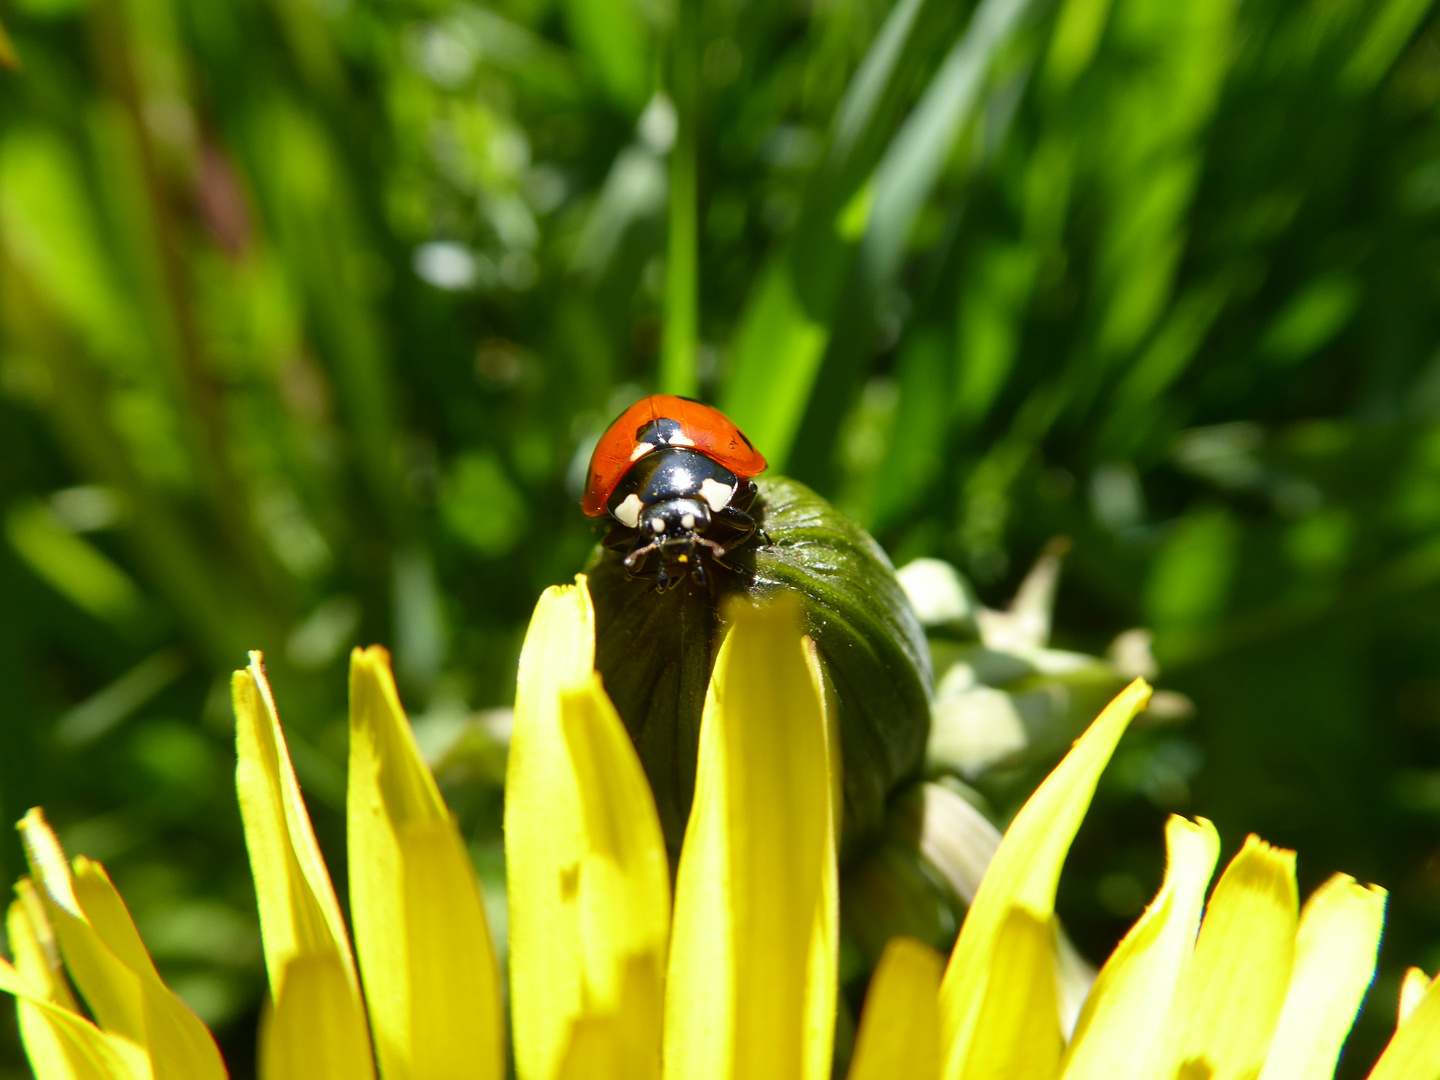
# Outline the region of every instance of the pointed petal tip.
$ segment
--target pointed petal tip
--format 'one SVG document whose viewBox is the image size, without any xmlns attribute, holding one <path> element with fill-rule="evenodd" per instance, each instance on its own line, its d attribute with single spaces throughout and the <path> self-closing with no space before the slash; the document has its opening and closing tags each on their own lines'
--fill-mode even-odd
<svg viewBox="0 0 1440 1080">
<path fill-rule="evenodd" d="M 1138 698 L 1140 703 L 1137 707 L 1137 712 L 1148 702 L 1154 691 L 1150 682 L 1142 676 L 1136 676 L 1125 688 L 1119 697 L 1131 700 Z"/>
<path fill-rule="evenodd" d="M 18 825 L 27 861 L 38 884 L 53 901 L 64 910 L 78 917 L 83 917 L 71 883 L 71 870 L 63 848 L 40 807 L 34 807 L 26 813 Z"/>
</svg>

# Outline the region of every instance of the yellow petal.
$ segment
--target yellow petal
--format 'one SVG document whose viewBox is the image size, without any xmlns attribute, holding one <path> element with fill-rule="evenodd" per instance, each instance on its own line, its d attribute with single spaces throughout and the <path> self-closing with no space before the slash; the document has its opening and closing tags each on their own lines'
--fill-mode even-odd
<svg viewBox="0 0 1440 1080">
<path fill-rule="evenodd" d="M 22 978 L 32 985 L 41 996 L 72 1011 L 78 1011 L 69 983 L 64 974 L 58 943 L 44 913 L 43 902 L 29 877 L 22 877 L 16 884 L 17 900 L 13 902 L 8 912 L 6 928 L 14 965 Z"/>
<path fill-rule="evenodd" d="M 586 1014 L 613 1016 L 612 1037 L 619 1042 L 625 1077 L 659 1077 L 662 1006 L 670 914 L 669 868 L 658 813 L 638 756 L 596 673 L 581 689 L 563 695 L 562 727 L 582 811 L 583 848 L 580 861 L 578 907 L 584 971 L 582 981 Z"/>
<path fill-rule="evenodd" d="M 617 1031 L 618 1018 L 614 1014 L 582 1016 L 574 1022 L 556 1080 L 621 1080 L 627 1075 L 620 1037 Z"/>
<path fill-rule="evenodd" d="M 367 1029 L 352 955 L 334 891 L 301 797 L 259 654 L 252 653 L 249 669 L 234 673 L 232 692 L 237 724 L 237 788 L 257 898 L 273 1013 L 262 1037 L 262 1065 L 309 1057 L 307 1040 L 334 1048 L 304 1080 L 362 1080 L 373 1075 Z M 334 989 L 327 980 L 338 976 L 345 989 L 343 995 L 311 999 L 294 989 L 301 982 Z M 340 1040 L 354 1043 L 340 1050 Z M 264 1073 L 268 1080 L 281 1074 Z"/>
<path fill-rule="evenodd" d="M 806 983 L 805 1056 L 802 1065 L 801 1080 L 831 1080 L 839 970 L 839 905 L 838 846 L 843 814 L 843 767 L 838 711 L 833 690 L 813 639 L 807 636 L 802 641 L 806 663 L 822 709 L 829 788 L 828 814 L 824 835 L 821 887 L 812 926 Z"/>
<path fill-rule="evenodd" d="M 386 1080 L 487 1080 L 504 1076 L 504 1040 L 499 978 L 473 862 L 416 744 L 398 697 L 386 651 L 376 647 L 351 653 L 350 740 L 347 815 L 349 890 L 356 946 L 380 1069 Z"/>
<path fill-rule="evenodd" d="M 1436 978 L 1401 1023 L 1369 1076 L 1369 1080 L 1433 1080 L 1440 1075 L 1440 1019 L 1440 978 Z"/>
<path fill-rule="evenodd" d="M 74 884 L 76 897 L 102 940 L 139 978 L 143 994 L 148 1049 L 156 1078 L 173 1077 L 191 1080 L 226 1077 L 226 1071 L 214 1039 L 199 1018 L 175 995 L 163 985 L 121 897 L 101 865 L 81 857 L 74 862 Z"/>
<path fill-rule="evenodd" d="M 1167 1050 L 1166 1030 L 1174 998 L 1192 951 L 1207 888 L 1219 854 L 1219 838 L 1212 824 L 1203 818 L 1194 823 L 1173 815 L 1166 824 L 1167 870 L 1160 892 L 1103 966 L 1086 1001 L 1065 1056 L 1061 1074 L 1064 1080 L 1143 1080 L 1174 1075 L 1173 1065 L 1162 1060 Z"/>
<path fill-rule="evenodd" d="M 586 682 L 593 671 L 593 612 L 584 584 L 546 589 L 534 611 L 520 656 L 513 731 L 507 767 L 504 818 L 508 910 L 510 997 L 516 1071 L 521 1080 L 549 1080 L 557 1074 L 570 1036 L 570 1026 L 582 1010 L 579 918 L 575 910 L 581 846 L 580 805 L 561 725 L 561 694 Z"/>
<path fill-rule="evenodd" d="M 227 1075 L 212 1036 L 192 1011 L 162 983 L 122 900 L 100 864 L 78 857 L 71 870 L 57 841 L 38 809 L 33 810 L 19 823 L 25 850 L 44 905 L 46 921 L 54 930 L 67 967 L 103 1029 L 135 1044 L 149 1056 L 155 1080 L 219 1080 Z"/>
<path fill-rule="evenodd" d="M 19 824 L 27 858 L 44 905 L 46 920 L 54 930 L 71 978 L 101 1027 L 143 1046 L 146 1042 L 142 991 L 137 976 L 104 944 L 86 918 L 75 895 L 70 868 L 61 847 L 38 808 L 31 810 Z"/>
<path fill-rule="evenodd" d="M 593 613 L 583 577 L 575 586 L 548 590 L 537 606 L 522 652 L 515 721 L 507 773 L 506 834 L 512 1004 L 518 1074 L 525 1080 L 546 1080 L 563 1075 L 644 1077 L 658 1074 L 661 1005 L 669 911 L 669 870 L 654 800 L 628 735 L 593 670 Z"/>
<path fill-rule="evenodd" d="M 1331 1080 L 1340 1052 L 1354 1022 L 1364 996 L 1372 980 L 1384 922 L 1386 890 L 1361 886 L 1351 877 L 1337 874 L 1313 893 L 1302 910 L 1297 933 L 1294 966 L 1281 1014 L 1259 1080 Z"/>
<path fill-rule="evenodd" d="M 259 1042 L 261 1078 L 268 1080 L 343 1080 L 374 1075 L 363 1011 L 355 999 L 352 977 L 338 951 L 313 950 L 292 955 L 279 974 L 280 989 L 263 1019 Z"/>
<path fill-rule="evenodd" d="M 105 1032 L 74 1011 L 46 997 L 42 988 L 36 986 L 4 961 L 0 959 L 0 990 L 16 996 L 21 1033 L 27 1057 L 37 1080 L 150 1080 L 152 1074 L 147 1056 L 139 1046 L 119 1036 Z"/>
<path fill-rule="evenodd" d="M 938 996 L 943 961 L 935 951 L 913 938 L 895 937 L 887 943 L 867 990 L 849 1073 L 849 1080 L 938 1080 L 940 1064 Z"/>
<path fill-rule="evenodd" d="M 1432 980 L 1419 968 L 1410 966 L 1405 973 L 1403 980 L 1399 999 L 1397 1025 L 1402 1024 L 1414 1011 L 1422 1001 L 1431 984 Z"/>
<path fill-rule="evenodd" d="M 556 1080 L 652 1080 L 660 1076 L 660 1049 L 659 1034 L 663 1009 L 663 985 L 654 976 L 653 965 L 638 958 L 633 958 L 626 966 L 616 1008 L 604 1012 L 588 1011 L 576 1018 L 572 1026 Z"/>
<path fill-rule="evenodd" d="M 999 977 L 990 981 L 977 1020 L 964 1075 L 969 1080 L 1048 1080 L 1056 1074 L 1063 1047 L 1058 1007 L 1055 962 L 1056 923 L 1053 918 L 1041 920 L 1023 906 L 1013 906 L 996 937 L 991 963 Z"/>
<path fill-rule="evenodd" d="M 7 914 L 6 926 L 8 942 L 15 966 L 13 973 L 0 966 L 0 983 L 8 982 L 18 992 L 17 1007 L 19 1026 L 27 1057 L 37 1080 L 57 1080 L 106 1075 L 87 1065 L 82 1049 L 66 1037 L 66 1029 L 74 1026 L 61 1021 L 61 1031 L 37 1000 L 75 1014 L 75 1005 L 64 977 L 56 944 L 44 915 L 41 901 L 29 878 L 22 878 L 16 885 L 21 897 L 12 903 Z M 85 1024 L 95 1033 L 86 1039 L 103 1038 L 97 1029 Z"/>
<path fill-rule="evenodd" d="M 1179 1061 L 1183 1068 L 1219 1080 L 1255 1076 L 1261 1068 L 1284 1002 L 1294 962 L 1298 902 L 1294 871 L 1294 852 L 1275 848 L 1252 835 L 1222 875 L 1211 898 L 1177 1002 Z"/>
<path fill-rule="evenodd" d="M 561 694 L 587 681 L 593 670 L 593 611 L 583 581 L 571 586 L 548 588 L 536 605 L 520 656 L 514 726 L 507 767 L 504 821 L 507 876 L 511 1015 L 517 1072 L 521 1080 L 547 1080 L 556 1074 L 568 1041 L 570 1025 L 581 1010 L 579 925 L 573 909 L 580 845 L 579 804 L 560 723 Z M 556 863 L 564 868 L 557 881 Z"/>
<path fill-rule="evenodd" d="M 678 869 L 665 1019 L 665 1075 L 672 1080 L 792 1080 L 827 1062 L 831 1031 L 817 1032 L 813 1019 L 818 1009 L 809 986 L 816 936 L 828 933 L 822 914 L 833 851 L 830 771 L 821 691 L 814 683 L 798 628 L 798 612 L 788 598 L 761 609 L 731 608 L 732 625 L 717 658 L 702 718 L 696 791 Z"/>
<path fill-rule="evenodd" d="M 1021 907 L 1038 921 L 1049 921 L 1061 865 L 1092 797 L 1098 778 L 1129 722 L 1147 703 L 1151 690 L 1144 680 L 1137 679 L 1111 702 L 1020 810 L 1001 842 L 980 885 L 948 963 L 941 988 L 941 1024 L 944 1059 L 943 1077 L 968 1077 L 967 1062 L 992 971 L 997 940 L 1012 908 Z"/>
</svg>

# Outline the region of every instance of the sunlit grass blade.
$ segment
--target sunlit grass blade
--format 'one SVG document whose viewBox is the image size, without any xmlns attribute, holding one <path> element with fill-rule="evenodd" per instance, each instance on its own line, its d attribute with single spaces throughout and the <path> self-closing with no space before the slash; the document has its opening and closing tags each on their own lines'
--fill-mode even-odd
<svg viewBox="0 0 1440 1080">
<path fill-rule="evenodd" d="M 886 946 L 868 987 L 847 1080 L 891 1080 L 900 1076 L 916 1080 L 938 1080 L 940 1065 L 938 994 L 944 960 L 933 950 L 913 938 L 895 937 Z"/>
<path fill-rule="evenodd" d="M 1046 86 L 1052 93 L 1065 91 L 1091 62 L 1102 35 L 1111 6 L 1111 0 L 1066 0 L 1059 7 L 1054 29 L 1051 35 L 1044 73 Z"/>
<path fill-rule="evenodd" d="M 1389 69 L 1424 17 L 1432 8 L 1434 0 L 1388 0 L 1367 6 L 1370 14 L 1369 23 L 1342 73 L 1342 82 L 1349 90 L 1362 92 L 1371 89 Z"/>
<path fill-rule="evenodd" d="M 987 0 L 976 7 L 964 32 L 958 37 L 911 112 L 888 143 L 872 174 L 846 203 L 831 232 L 798 240 L 792 252 L 797 267 L 812 258 L 829 264 L 822 273 L 807 272 L 799 296 L 815 295 L 834 267 L 845 272 L 831 315 L 814 306 L 807 313 L 811 322 L 823 318 L 820 355 L 813 360 L 813 372 L 798 364 L 784 373 L 804 382 L 803 422 L 795 434 L 791 471 L 808 480 L 824 469 L 847 412 L 870 369 L 869 356 L 875 332 L 876 298 L 892 290 L 916 225 L 958 143 L 986 100 L 982 89 L 998 56 L 1013 45 L 1031 0 Z M 857 250 L 844 243 L 848 237 L 862 234 Z M 858 253 L 851 267 L 852 250 Z"/>
<path fill-rule="evenodd" d="M 1179 1068 L 1205 1071 L 1216 1080 L 1254 1076 L 1260 1071 L 1282 1010 L 1294 963 L 1298 908 L 1293 852 L 1273 847 L 1252 834 L 1222 875 L 1209 902 L 1176 1005 Z"/>
<path fill-rule="evenodd" d="M 356 946 L 381 1071 L 388 1080 L 503 1077 L 504 1035 L 499 979 L 474 864 L 420 752 L 401 705 L 385 650 L 375 647 L 351 653 L 351 717 L 347 823 L 350 896 Z"/>
<path fill-rule="evenodd" d="M 232 692 L 237 728 L 237 788 L 256 892 L 271 999 L 271 1013 L 261 1035 L 261 1062 L 267 1067 L 266 1080 L 275 1080 L 295 1061 L 312 1063 L 303 1080 L 362 1080 L 374 1074 L 368 1032 L 350 945 L 335 894 L 304 806 L 259 653 L 252 653 L 249 668 L 234 674 Z"/>
<path fill-rule="evenodd" d="M 145 610 L 145 601 L 139 588 L 125 571 L 93 544 L 63 527 L 44 504 L 37 502 L 17 502 L 8 509 L 4 523 L 5 533 L 14 549 L 33 571 L 73 603 L 96 618 L 113 624 L 123 631 L 133 627 Z"/>
<path fill-rule="evenodd" d="M 19 824 L 32 874 L 43 902 L 45 919 L 54 932 L 67 968 L 104 1031 L 129 1040 L 148 1055 L 155 1080 L 219 1080 L 227 1075 L 212 1036 L 192 1011 L 162 983 L 126 908 L 101 866 L 81 856 L 67 866 L 65 855 L 39 810 L 31 810 Z"/>
<path fill-rule="evenodd" d="M 697 365 L 699 322 L 698 180 L 697 173 L 700 73 L 702 65 L 700 42 L 701 3 L 679 3 L 675 9 L 670 61 L 670 88 L 677 119 L 676 136 L 670 159 L 669 212 L 666 259 L 666 293 L 660 369 L 660 391 L 694 397 L 699 387 Z"/>
<path fill-rule="evenodd" d="M 793 603 L 777 602 L 766 608 L 731 607 L 732 625 L 718 655 L 702 721 L 697 788 L 678 870 L 665 1017 L 665 1076 L 671 1080 L 727 1080 L 731 1077 L 822 1080 L 828 1074 L 831 1031 L 817 1032 L 808 1022 L 815 1007 L 806 997 L 818 916 L 826 890 L 827 861 L 833 859 L 830 780 L 822 699 L 807 663 Z"/>
<path fill-rule="evenodd" d="M 836 108 L 826 153 L 801 204 L 801 212 L 787 247 L 773 255 L 756 276 L 733 339 L 730 374 L 721 399 L 722 407 L 765 452 L 773 468 L 783 469 L 802 419 L 829 340 L 836 309 L 872 204 L 860 194 L 889 134 L 889 125 L 908 88 L 907 77 L 939 45 L 934 28 L 944 22 L 946 8 L 936 0 L 904 0 L 893 7 Z"/>
<path fill-rule="evenodd" d="M 1168 856 L 1166 877 L 1158 895 L 1115 950 L 1098 975 L 1067 1048 L 1060 1075 L 1065 1080 L 1139 1080 L 1170 1075 L 1174 1066 L 1164 1059 L 1174 999 L 1192 951 L 1207 888 L 1219 854 L 1219 838 L 1212 825 L 1203 819 L 1193 822 L 1172 815 L 1166 829 Z"/>
<path fill-rule="evenodd" d="M 564 14 L 567 31 L 585 60 L 593 78 L 614 103 L 627 110 L 639 110 L 653 84 L 652 36 L 647 21 L 648 8 L 621 0 L 566 0 L 560 7 Z"/>
<path fill-rule="evenodd" d="M 946 1056 L 941 1074 L 950 1080 L 966 1077 L 979 1032 L 978 1022 L 990 990 L 988 986 L 999 935 L 1012 909 L 1019 908 L 1043 923 L 1051 919 L 1061 865 L 1089 804 L 1100 774 L 1129 723 L 1150 699 L 1150 686 L 1139 678 L 1111 702 L 1016 815 L 991 862 L 950 957 L 941 988 L 942 1045 Z M 1024 933 L 1017 932 L 1017 946 L 1025 944 Z"/>
<path fill-rule="evenodd" d="M 925 199 L 929 196 L 958 139 L 981 100 L 981 90 L 995 56 L 1010 40 L 1031 5 L 1030 0 L 985 0 L 975 10 L 967 30 L 953 46 L 922 97 L 890 143 L 874 174 L 874 204 L 861 250 L 869 283 L 878 286 L 893 279 Z"/>
<path fill-rule="evenodd" d="M 1301 912 L 1296 938 L 1295 962 L 1285 1000 L 1259 1080 L 1329 1080 L 1334 1074 L 1337 1060 L 1373 978 L 1384 921 L 1387 894 L 1382 888 L 1362 886 L 1346 875 L 1335 875 L 1310 896 Z"/>
</svg>

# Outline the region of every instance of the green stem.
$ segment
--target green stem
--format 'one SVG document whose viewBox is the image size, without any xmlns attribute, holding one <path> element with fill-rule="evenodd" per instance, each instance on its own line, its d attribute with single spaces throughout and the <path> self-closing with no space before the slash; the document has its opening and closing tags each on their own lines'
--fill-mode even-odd
<svg viewBox="0 0 1440 1080">
<path fill-rule="evenodd" d="M 697 128 L 699 97 L 700 36 L 699 27 L 701 0 L 679 0 L 672 52 L 670 84 L 678 121 L 675 145 L 671 156 L 667 274 L 660 380 L 662 391 L 694 397 L 699 388 L 697 365 L 698 323 L 698 253 Z"/>
</svg>

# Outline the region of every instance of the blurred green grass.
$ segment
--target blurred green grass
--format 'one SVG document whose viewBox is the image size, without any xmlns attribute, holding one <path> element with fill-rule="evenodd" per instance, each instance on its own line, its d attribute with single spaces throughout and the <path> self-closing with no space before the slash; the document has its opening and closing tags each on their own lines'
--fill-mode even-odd
<svg viewBox="0 0 1440 1080">
<path fill-rule="evenodd" d="M 0 12 L 20 65 L 0 77 L 0 818 L 44 802 L 71 848 L 108 861 L 169 976 L 219 1029 L 238 1076 L 246 1072 L 260 982 L 252 906 L 233 800 L 226 677 L 252 647 L 264 648 L 325 845 L 338 862 L 345 650 L 375 640 L 392 646 L 404 694 L 484 867 L 497 867 L 497 744 L 522 629 L 537 591 L 578 569 L 593 537 L 574 505 L 590 442 L 619 408 L 646 390 L 698 391 L 730 411 L 780 469 L 815 486 L 875 532 L 897 559 L 950 558 L 998 601 L 1052 535 L 1075 540 L 1058 606 L 1059 640 L 1094 651 L 1126 626 L 1150 625 L 1166 680 L 1198 704 L 1189 728 L 1136 741 L 1082 835 L 1063 902 L 1076 937 L 1098 955 L 1157 881 L 1161 812 L 1204 813 L 1234 845 L 1249 828 L 1301 851 L 1302 891 L 1340 868 L 1393 890 L 1383 969 L 1354 1057 L 1362 1058 L 1390 1022 L 1399 963 L 1440 967 L 1440 35 L 1429 0 L 996 0 L 754 4 L 731 0 L 503 0 L 487 5 L 436 0 L 11 0 Z M 0 878 L 17 874 L 18 845 L 4 841 Z"/>
</svg>

